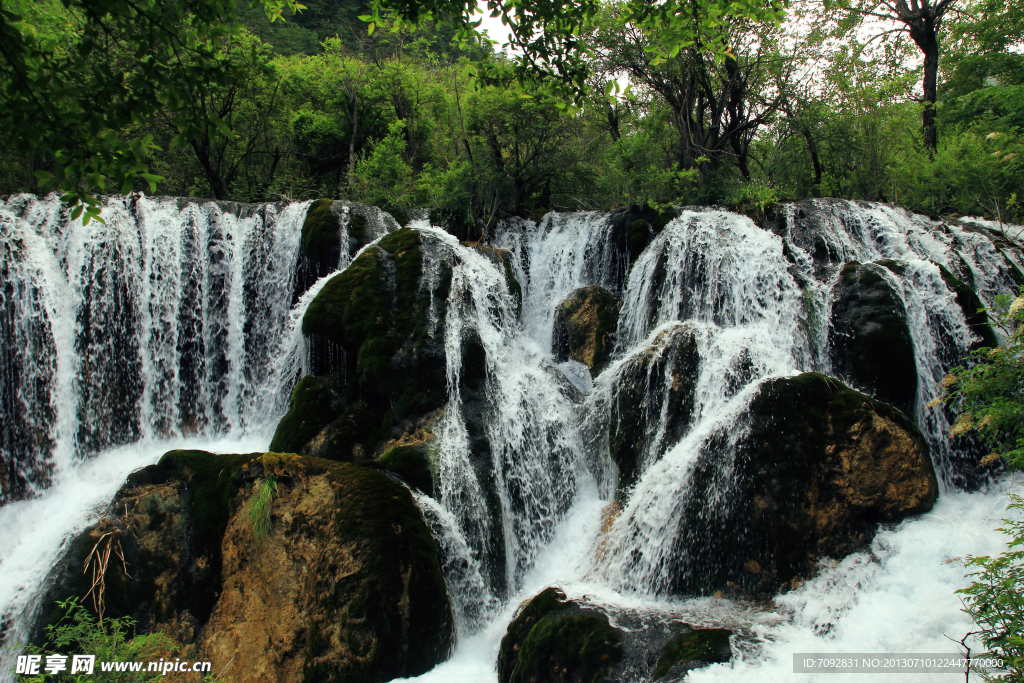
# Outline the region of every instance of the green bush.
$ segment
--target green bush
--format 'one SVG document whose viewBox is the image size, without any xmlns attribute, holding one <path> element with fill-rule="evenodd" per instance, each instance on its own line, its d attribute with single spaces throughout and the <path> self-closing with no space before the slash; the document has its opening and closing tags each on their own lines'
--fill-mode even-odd
<svg viewBox="0 0 1024 683">
<path fill-rule="evenodd" d="M 1024 519 L 1003 519 L 1005 525 L 1001 530 L 1011 539 L 1007 551 L 997 556 L 967 557 L 966 567 L 971 570 L 966 576 L 974 580 L 970 586 L 958 591 L 963 596 L 964 608 L 980 628 L 976 633 L 988 650 L 986 657 L 997 659 L 1002 663 L 1001 669 L 991 670 L 980 668 L 975 669 L 986 681 L 1024 682 L 1024 593 L 1021 589 L 1024 584 Z M 1024 512 L 1024 498 L 1014 495 L 1008 509 L 1020 513 Z"/>
<path fill-rule="evenodd" d="M 138 634 L 134 620 L 129 617 L 99 620 L 83 605 L 73 598 L 56 603 L 65 613 L 58 622 L 47 627 L 45 647 L 30 646 L 21 648 L 22 654 L 41 655 L 44 666 L 48 655 L 86 654 L 95 656 L 95 669 L 92 675 L 81 673 L 71 675 L 71 658 L 67 659 L 67 669 L 58 676 L 44 673 L 18 677 L 19 683 L 41 683 L 58 680 L 79 683 L 87 683 L 97 680 L 120 683 L 140 683 L 165 679 L 161 672 L 100 672 L 100 662 L 114 662 L 149 661 L 173 655 L 177 649 L 169 637 L 161 633 Z"/>
<path fill-rule="evenodd" d="M 951 431 L 952 436 L 974 433 L 994 450 L 982 462 L 1004 459 L 1009 467 L 1015 469 L 1024 468 L 1024 367 L 1024 286 L 1015 301 L 1010 295 L 997 295 L 994 307 L 988 311 L 993 323 L 1004 331 L 1007 337 L 1004 345 L 992 348 L 984 347 L 972 353 L 966 365 L 954 368 L 946 378 L 943 396 L 935 400 L 932 405 L 944 402 L 960 411 Z"/>
</svg>

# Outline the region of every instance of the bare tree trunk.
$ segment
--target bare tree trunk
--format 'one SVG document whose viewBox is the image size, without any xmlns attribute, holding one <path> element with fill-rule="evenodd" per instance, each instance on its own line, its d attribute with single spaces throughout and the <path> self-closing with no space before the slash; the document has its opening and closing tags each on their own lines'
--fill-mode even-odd
<svg viewBox="0 0 1024 683">
<path fill-rule="evenodd" d="M 358 129 L 358 117 L 359 105 L 358 96 L 354 94 L 352 97 L 353 107 L 352 126 L 349 147 L 348 192 L 350 196 L 354 193 L 355 181 L 355 165 L 356 161 L 355 154 L 355 145 Z"/>
<path fill-rule="evenodd" d="M 937 148 L 937 131 L 935 106 L 937 98 L 937 81 L 939 54 L 939 45 L 935 31 L 919 32 L 924 35 L 919 36 L 917 31 L 912 30 L 911 35 L 924 54 L 923 102 L 924 106 L 922 117 L 924 145 L 932 154 Z"/>
</svg>

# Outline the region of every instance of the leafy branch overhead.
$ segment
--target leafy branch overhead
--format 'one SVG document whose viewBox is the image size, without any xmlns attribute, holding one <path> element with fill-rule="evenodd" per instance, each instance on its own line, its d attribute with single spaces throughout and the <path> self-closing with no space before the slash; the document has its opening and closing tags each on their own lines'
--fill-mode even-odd
<svg viewBox="0 0 1024 683">
<path fill-rule="evenodd" d="M 488 62 L 479 65 L 481 78 L 488 82 L 544 85 L 550 92 L 579 106 L 589 95 L 587 80 L 591 70 L 589 59 L 593 47 L 586 38 L 593 29 L 606 4 L 595 0 L 487 0 L 486 11 L 492 18 L 499 18 L 510 30 L 508 46 L 513 54 L 512 63 Z M 658 39 L 647 48 L 655 64 L 678 54 L 683 49 L 696 44 L 722 58 L 732 56 L 730 44 L 715 40 L 718 28 L 732 19 L 746 19 L 759 22 L 780 22 L 788 0 L 668 0 L 657 4 L 639 0 L 627 0 L 614 6 L 619 27 L 633 26 L 656 35 Z M 371 13 L 360 18 L 370 22 L 369 30 L 390 25 L 393 31 L 433 22 L 453 26 L 457 40 L 471 44 L 482 21 L 481 10 L 476 0 L 370 0 Z"/>
<path fill-rule="evenodd" d="M 100 217 L 95 192 L 130 192 L 134 180 L 143 179 L 153 191 L 162 178 L 149 172 L 144 158 L 156 146 L 151 134 L 123 135 L 125 128 L 144 128 L 162 109 L 180 110 L 197 89 L 200 93 L 227 82 L 234 68 L 226 53 L 242 31 L 235 20 L 236 0 L 184 0 L 176 3 L 157 0 L 61 0 L 42 3 L 48 14 L 35 19 L 34 26 L 52 19 L 60 28 L 41 35 L 24 22 L 26 12 L 40 12 L 33 0 L 6 0 L 0 4 L 0 80 L 5 90 L 0 102 L 0 121 L 26 153 L 51 155 L 56 163 L 51 171 L 39 170 L 35 176 L 43 183 L 63 190 L 67 202 L 74 206 L 73 216 Z M 205 116 L 180 121 L 182 130 L 171 145 L 180 145 L 206 127 L 224 127 L 217 118 Z M 252 6 L 263 5 L 268 20 L 280 19 L 284 10 L 299 11 L 303 6 L 295 0 L 252 0 Z"/>
</svg>

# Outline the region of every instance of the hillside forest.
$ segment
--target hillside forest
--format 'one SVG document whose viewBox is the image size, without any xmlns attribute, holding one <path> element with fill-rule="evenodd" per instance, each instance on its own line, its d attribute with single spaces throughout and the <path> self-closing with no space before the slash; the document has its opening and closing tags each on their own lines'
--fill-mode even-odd
<svg viewBox="0 0 1024 683">
<path fill-rule="evenodd" d="M 134 154 L 135 164 L 119 183 L 74 166 L 73 158 L 13 121 L 0 142 L 0 194 L 47 191 L 56 178 L 99 193 L 113 185 L 160 194 L 247 202 L 331 198 L 363 201 L 402 215 L 415 206 L 439 208 L 467 237 L 499 216 L 548 209 L 571 211 L 635 204 L 716 204 L 758 211 L 778 201 L 824 196 L 891 202 L 928 215 L 970 214 L 1011 222 L 1024 218 L 1024 53 L 1024 8 L 997 0 L 947 0 L 934 6 L 929 24 L 898 12 L 906 3 L 834 4 L 813 0 L 797 0 L 779 12 L 727 18 L 667 55 L 653 48 L 659 27 L 622 21 L 623 5 L 603 3 L 583 25 L 575 56 L 586 68 L 575 76 L 571 97 L 542 78 L 492 78 L 518 56 L 495 41 L 459 34 L 447 23 L 398 21 L 368 31 L 368 13 L 380 11 L 351 0 L 305 0 L 304 8 L 288 4 L 277 22 L 264 7 L 240 1 L 236 8 L 241 29 L 216 38 L 223 78 L 187 81 L 146 114 L 108 118 L 106 136 Z M 129 85 L 138 66 L 139 36 L 114 36 L 82 50 L 90 3 L 4 1 L 6 28 L 34 38 L 43 51 L 77 62 L 90 79 L 100 72 Z M 0 73 L 10 91 L 19 74 L 8 67 Z M 87 78 L 78 97 L 104 98 L 102 89 L 91 95 Z"/>
</svg>

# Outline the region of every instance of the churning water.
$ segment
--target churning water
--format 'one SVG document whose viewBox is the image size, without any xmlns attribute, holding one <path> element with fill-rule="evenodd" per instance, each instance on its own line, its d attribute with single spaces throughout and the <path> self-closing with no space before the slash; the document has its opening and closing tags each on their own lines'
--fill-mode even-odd
<svg viewBox="0 0 1024 683">
<path fill-rule="evenodd" d="M 973 494 L 959 492 L 944 413 L 925 410 L 947 372 L 977 340 L 942 278 L 939 265 L 973 284 L 984 302 L 1010 289 L 1021 257 L 970 224 L 948 226 L 883 205 L 824 200 L 787 206 L 776 231 L 762 230 L 746 217 L 716 209 L 683 209 L 632 264 L 614 245 L 609 214 L 548 215 L 541 223 L 507 220 L 497 235 L 524 290 L 516 302 L 499 262 L 421 221 L 426 289 L 444 262 L 453 268 L 443 323 L 450 395 L 437 438 L 439 479 L 436 498 L 416 497 L 442 549 L 442 563 L 457 618 L 459 642 L 452 659 L 420 678 L 433 681 L 494 681 L 498 643 L 519 603 L 552 584 L 615 612 L 630 609 L 698 625 L 724 625 L 739 633 L 737 661 L 691 673 L 690 680 L 802 680 L 791 673 L 793 651 L 945 651 L 969 629 L 954 591 L 964 585 L 963 571 L 950 558 L 995 552 L 1005 544 L 996 527 L 1013 480 Z M 3 507 L 0 512 L 0 613 L 8 642 L 20 638 L 42 581 L 66 538 L 92 521 L 130 471 L 179 446 L 240 453 L 265 449 L 295 381 L 308 367 L 300 325 L 306 307 L 328 278 L 294 292 L 304 203 L 244 205 L 135 197 L 106 200 L 103 224 L 70 221 L 57 200 L 17 196 L 0 203 L 0 323 L 0 404 Z M 828 325 L 832 294 L 842 262 L 899 259 L 902 273 L 883 271 L 907 309 L 919 379 L 914 416 L 930 444 L 943 491 L 934 511 L 880 532 L 869 551 L 851 556 L 766 607 L 713 598 L 670 598 L 665 576 L 685 563 L 699 570 L 699 558 L 678 556 L 678 519 L 695 462 L 713 444 L 727 453 L 742 431 L 741 415 L 763 380 L 810 371 L 830 373 Z M 614 387 L 639 355 L 673 353 L 666 339 L 693 334 L 699 354 L 693 414 L 681 437 L 670 439 L 663 430 L 672 373 L 648 373 L 645 410 L 651 425 L 636 480 L 616 517 L 606 514 L 617 483 L 603 430 L 614 413 Z M 612 364 L 592 383 L 573 366 L 556 367 L 550 356 L 554 310 L 577 286 L 602 285 L 623 299 Z M 471 457 L 461 380 L 463 340 L 472 333 L 486 352 L 486 437 L 491 446 L 488 479 Z M 729 457 L 723 457 L 719 503 L 728 506 Z"/>
</svg>

